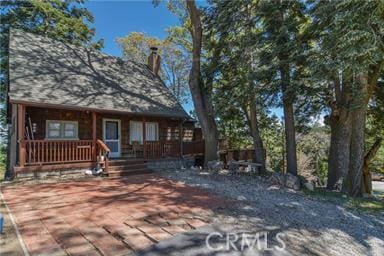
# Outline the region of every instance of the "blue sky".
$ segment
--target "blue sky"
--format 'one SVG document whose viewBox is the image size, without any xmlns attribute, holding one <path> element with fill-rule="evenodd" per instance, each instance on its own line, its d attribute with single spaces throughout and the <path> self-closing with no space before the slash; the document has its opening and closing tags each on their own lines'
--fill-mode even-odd
<svg viewBox="0 0 384 256">
<path fill-rule="evenodd" d="M 178 18 L 167 9 L 164 2 L 156 7 L 152 4 L 152 1 L 90 1 L 85 3 L 85 7 L 93 13 L 95 20 L 94 25 L 96 29 L 96 39 L 104 38 L 105 42 L 105 46 L 103 50 L 105 53 L 116 56 L 121 56 L 121 52 L 115 40 L 116 38 L 125 36 L 134 31 L 143 32 L 151 36 L 155 36 L 162 39 L 166 37 L 165 29 L 170 26 L 178 25 L 179 23 Z"/>
</svg>

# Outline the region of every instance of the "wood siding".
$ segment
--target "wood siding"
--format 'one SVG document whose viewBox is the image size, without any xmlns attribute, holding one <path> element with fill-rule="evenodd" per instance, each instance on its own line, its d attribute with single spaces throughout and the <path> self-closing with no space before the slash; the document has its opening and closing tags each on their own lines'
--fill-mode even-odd
<svg viewBox="0 0 384 256">
<path fill-rule="evenodd" d="M 46 138 L 46 120 L 78 121 L 78 133 L 79 139 L 86 140 L 92 140 L 92 118 L 91 113 L 87 113 L 82 111 L 76 111 L 56 109 L 48 109 L 33 107 L 26 107 L 26 116 L 31 118 L 31 124 L 36 123 L 36 130 L 34 133 L 34 139 L 38 140 L 42 140 Z"/>
<path fill-rule="evenodd" d="M 136 121 L 157 122 L 159 125 L 159 141 L 171 141 L 180 140 L 180 124 L 181 120 L 175 120 L 167 118 L 151 117 L 145 117 L 134 115 L 129 115 L 98 113 L 96 115 L 96 135 L 97 139 L 103 139 L 102 127 L 103 123 L 103 118 L 112 119 L 117 119 L 121 121 L 121 152 L 124 157 L 131 149 L 131 145 L 129 145 L 130 127 L 130 121 Z M 26 107 L 27 118 L 29 117 L 36 128 L 34 135 L 34 140 L 44 140 L 46 137 L 46 120 L 55 120 L 78 121 L 78 134 L 80 140 L 92 140 L 92 113 L 83 111 L 77 111 L 57 109 L 32 107 Z M 183 135 L 183 141 L 192 141 L 194 137 L 194 126 L 193 122 L 185 122 L 182 129 Z"/>
</svg>

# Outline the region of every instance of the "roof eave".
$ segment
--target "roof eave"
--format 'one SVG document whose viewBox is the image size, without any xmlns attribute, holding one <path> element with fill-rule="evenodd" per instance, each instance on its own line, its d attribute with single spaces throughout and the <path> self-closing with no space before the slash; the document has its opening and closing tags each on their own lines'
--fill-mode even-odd
<svg viewBox="0 0 384 256">
<path fill-rule="evenodd" d="M 104 109 L 94 108 L 79 106 L 73 106 L 67 105 L 55 104 L 36 102 L 27 101 L 11 99 L 8 101 L 12 104 L 22 104 L 26 106 L 37 107 L 41 107 L 50 108 L 71 110 L 86 111 L 101 113 L 121 114 L 125 114 L 141 116 L 156 117 L 175 118 L 184 120 L 189 118 L 189 116 L 183 115 L 184 116 L 178 115 L 171 115 L 155 113 L 136 112 L 126 111 L 116 110 Z"/>
</svg>

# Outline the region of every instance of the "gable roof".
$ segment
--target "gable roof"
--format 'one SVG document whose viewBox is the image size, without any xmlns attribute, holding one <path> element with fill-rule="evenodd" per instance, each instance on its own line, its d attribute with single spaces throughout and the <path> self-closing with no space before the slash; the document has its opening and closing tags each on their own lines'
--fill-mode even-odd
<svg viewBox="0 0 384 256">
<path fill-rule="evenodd" d="M 146 115 L 151 115 L 184 118 L 188 118 L 187 114 L 163 82 L 146 65 L 124 60 L 104 54 L 98 51 L 65 43 L 19 30 L 11 30 L 9 52 L 9 96 L 10 102 L 32 104 L 59 106 L 96 110 L 122 112 Z"/>
</svg>

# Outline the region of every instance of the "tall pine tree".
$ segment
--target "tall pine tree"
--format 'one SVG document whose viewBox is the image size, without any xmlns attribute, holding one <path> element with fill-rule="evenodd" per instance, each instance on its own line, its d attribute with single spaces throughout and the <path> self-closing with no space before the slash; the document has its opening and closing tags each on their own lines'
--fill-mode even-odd
<svg viewBox="0 0 384 256">
<path fill-rule="evenodd" d="M 365 152 L 365 132 L 368 104 L 374 95 L 378 79 L 383 69 L 384 63 L 384 11 L 384 5 L 381 0 L 364 2 L 360 1 L 315 1 L 312 5 L 313 29 L 318 31 L 318 57 L 313 60 L 316 64 L 317 72 L 322 73 L 323 77 L 324 90 L 328 90 L 328 104 L 331 110 L 329 121 L 331 128 L 331 145 L 329 159 L 328 188 L 333 189 L 342 184 L 344 190 L 354 196 L 361 195 L 363 191 L 363 172 Z"/>
<path fill-rule="evenodd" d="M 303 60 L 305 55 L 306 45 L 305 28 L 308 23 L 308 18 L 305 14 L 305 4 L 300 1 L 290 1 L 276 0 L 274 1 L 260 1 L 258 10 L 262 29 L 260 36 L 261 64 L 268 67 L 268 74 L 271 88 L 276 97 L 281 97 L 282 104 L 284 112 L 284 117 L 286 148 L 287 172 L 297 176 L 296 130 L 295 121 L 295 105 L 303 76 Z"/>
</svg>

